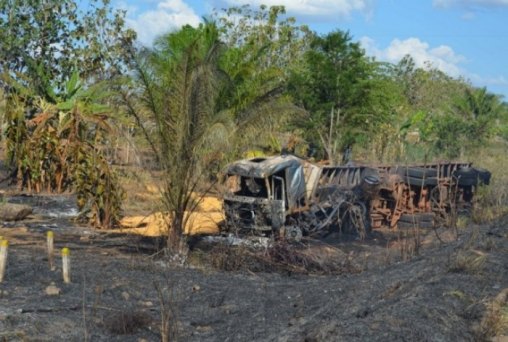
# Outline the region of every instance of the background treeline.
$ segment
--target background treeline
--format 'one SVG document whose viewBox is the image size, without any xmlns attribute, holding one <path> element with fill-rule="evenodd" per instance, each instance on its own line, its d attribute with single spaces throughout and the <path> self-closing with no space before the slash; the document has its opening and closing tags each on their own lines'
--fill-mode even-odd
<svg viewBox="0 0 508 342">
<path fill-rule="evenodd" d="M 85 4 L 70 0 L 0 0 L 0 112 L 7 162 L 21 190 L 55 192 L 76 191 L 83 216 L 98 226 L 109 227 L 120 218 L 122 192 L 111 164 L 111 150 L 127 146 L 134 151 L 150 151 L 165 176 L 164 200 L 173 227 L 182 227 L 186 218 L 184 212 L 196 204 L 192 194 L 197 188 L 203 191 L 226 162 L 246 156 L 287 152 L 318 160 L 327 159 L 334 163 L 355 160 L 375 162 L 406 162 L 464 158 L 490 151 L 505 153 L 508 139 L 508 105 L 501 97 L 462 79 L 453 78 L 430 65 L 420 69 L 408 55 L 397 64 L 381 62 L 369 56 L 347 31 L 340 29 L 320 35 L 285 15 L 283 7 L 238 7 L 211 13 L 198 28 L 186 26 L 158 37 L 150 47 L 137 46 L 135 32 L 125 27 L 125 12 L 113 10 L 108 0 L 91 0 Z"/>
</svg>

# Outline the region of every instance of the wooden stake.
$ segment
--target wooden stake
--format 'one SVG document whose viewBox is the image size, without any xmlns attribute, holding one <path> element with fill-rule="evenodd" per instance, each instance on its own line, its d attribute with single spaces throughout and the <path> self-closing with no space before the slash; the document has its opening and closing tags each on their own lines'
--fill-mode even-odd
<svg viewBox="0 0 508 342">
<path fill-rule="evenodd" d="M 71 269 L 70 260 L 70 252 L 69 248 L 66 247 L 62 249 L 62 263 L 63 275 L 63 279 L 64 283 L 69 283 L 71 282 L 70 275 L 70 267 Z"/>
<path fill-rule="evenodd" d="M 8 250 L 8 241 L 6 240 L 1 240 L 0 243 L 0 283 L 3 281 L 6 267 Z"/>
<path fill-rule="evenodd" d="M 47 247 L 48 259 L 50 270 L 54 271 L 56 268 L 54 264 L 54 235 L 52 231 L 48 231 L 47 234 Z"/>
</svg>

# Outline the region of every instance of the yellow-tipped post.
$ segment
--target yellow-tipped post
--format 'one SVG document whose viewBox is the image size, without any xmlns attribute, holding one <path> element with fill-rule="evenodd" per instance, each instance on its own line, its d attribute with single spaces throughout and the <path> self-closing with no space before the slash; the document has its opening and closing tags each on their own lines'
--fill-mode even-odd
<svg viewBox="0 0 508 342">
<path fill-rule="evenodd" d="M 63 248 L 61 252 L 62 256 L 62 260 L 63 278 L 64 283 L 69 283 L 71 282 L 70 273 L 70 267 L 71 269 L 70 260 L 70 252 L 69 248 L 65 247 L 66 248 Z"/>
<path fill-rule="evenodd" d="M 0 283 L 3 282 L 6 266 L 7 262 L 8 246 L 8 241 L 2 239 L 0 242 Z"/>
<path fill-rule="evenodd" d="M 52 231 L 48 231 L 46 235 L 47 237 L 47 246 L 48 260 L 49 266 L 52 271 L 56 268 L 54 264 L 54 235 Z"/>
</svg>

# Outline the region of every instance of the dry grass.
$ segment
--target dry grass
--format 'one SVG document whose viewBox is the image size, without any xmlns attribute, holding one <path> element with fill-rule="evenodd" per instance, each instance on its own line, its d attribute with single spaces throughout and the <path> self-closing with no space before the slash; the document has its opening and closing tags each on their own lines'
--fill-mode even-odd
<svg viewBox="0 0 508 342">
<path fill-rule="evenodd" d="M 154 281 L 154 286 L 158 297 L 161 315 L 159 329 L 160 327 L 161 342 L 167 342 L 176 340 L 176 336 L 178 335 L 178 329 L 176 308 L 175 287 L 167 277 L 163 284 L 160 284 Z"/>
<path fill-rule="evenodd" d="M 120 175 L 120 182 L 125 191 L 125 197 L 123 203 L 123 210 L 130 215 L 143 214 L 161 210 L 162 200 L 158 183 L 160 179 L 156 171 L 148 171 L 141 168 L 133 166 L 134 167 L 116 167 Z"/>
<path fill-rule="evenodd" d="M 448 272 L 459 273 L 477 274 L 481 272 L 485 265 L 487 258 L 486 254 L 476 250 L 466 250 L 460 249 L 455 255 L 451 257 L 450 263 L 448 268 Z"/>
<path fill-rule="evenodd" d="M 474 162 L 474 166 L 487 169 L 492 172 L 492 178 L 489 186 L 482 186 L 477 189 L 475 196 L 475 204 L 472 213 L 472 220 L 476 223 L 486 223 L 491 222 L 508 213 L 508 172 L 505 171 L 508 169 L 508 159 L 506 156 L 506 146 L 502 143 L 495 143 L 485 148 L 479 153 L 472 155 L 468 159 Z"/>
<path fill-rule="evenodd" d="M 457 229 L 458 229 L 462 230 L 467 228 L 470 225 L 471 221 L 470 217 L 466 216 L 458 216 L 457 218 L 456 225 Z"/>
<path fill-rule="evenodd" d="M 419 254 L 421 249 L 424 242 L 423 239 L 425 236 L 424 232 L 415 224 L 412 228 L 399 228 L 393 233 L 394 241 L 386 246 L 388 249 L 392 248 L 396 248 L 399 252 L 400 260 L 404 261 L 408 261 Z M 386 264 L 389 264 L 388 260 Z"/>
<path fill-rule="evenodd" d="M 481 341 L 491 341 L 496 340 L 493 338 L 504 336 L 505 338 L 508 334 L 508 288 L 505 288 L 490 302 L 486 304 L 486 310 L 481 321 L 475 330 L 477 335 L 477 339 Z"/>
<path fill-rule="evenodd" d="M 327 246 L 312 247 L 303 245 L 295 245 L 287 243 L 282 240 L 265 249 L 256 249 L 244 246 L 238 247 L 234 247 L 222 244 L 213 247 L 207 255 L 206 261 L 215 269 L 231 271 L 268 272 L 304 274 L 331 274 L 358 273 L 363 270 L 355 260 L 353 255 L 344 253 L 338 248 Z"/>
</svg>

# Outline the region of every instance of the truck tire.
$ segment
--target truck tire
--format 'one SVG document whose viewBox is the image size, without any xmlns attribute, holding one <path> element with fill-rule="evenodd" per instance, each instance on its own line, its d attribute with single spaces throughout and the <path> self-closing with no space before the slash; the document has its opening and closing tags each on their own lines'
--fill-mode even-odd
<svg viewBox="0 0 508 342">
<path fill-rule="evenodd" d="M 485 169 L 481 168 L 475 168 L 478 174 L 478 178 L 481 183 L 485 185 L 489 185 L 490 183 L 491 176 L 491 172 Z"/>
<path fill-rule="evenodd" d="M 302 238 L 303 234 L 301 228 L 292 225 L 290 226 L 286 226 L 282 228 L 284 233 L 284 236 L 287 241 L 294 242 L 300 242 Z"/>
<path fill-rule="evenodd" d="M 409 177 L 422 179 L 425 178 L 436 177 L 437 175 L 437 170 L 433 169 L 426 168 L 420 167 L 403 167 L 398 169 L 398 174 L 404 177 Z"/>
<path fill-rule="evenodd" d="M 401 229 L 417 228 L 421 228 L 426 229 L 433 228 L 433 223 L 429 222 L 421 222 L 418 224 L 411 223 L 405 222 L 400 222 L 400 220 L 397 224 L 398 228 Z"/>
<path fill-rule="evenodd" d="M 433 213 L 416 213 L 414 214 L 402 214 L 397 224 L 399 228 L 410 228 L 414 227 L 425 228 L 434 228 L 434 217 L 435 217 Z"/>
<path fill-rule="evenodd" d="M 467 167 L 465 167 L 454 171 L 453 175 L 457 180 L 459 186 L 476 186 L 478 183 L 478 172 L 473 168 Z"/>
<path fill-rule="evenodd" d="M 402 214 L 399 220 L 399 221 L 412 223 L 415 222 L 433 222 L 435 217 L 434 213 L 416 213 L 414 214 Z"/>
<path fill-rule="evenodd" d="M 478 184 L 478 180 L 479 174 L 477 170 L 473 168 L 468 167 L 464 167 L 464 168 L 459 169 L 454 172 L 453 175 L 458 181 L 458 185 L 461 186 L 475 186 Z"/>
<path fill-rule="evenodd" d="M 409 184 L 409 185 L 421 187 L 422 186 L 437 186 L 438 184 L 438 180 L 436 177 L 432 177 L 421 179 L 423 178 L 407 177 L 402 178 L 404 179 L 405 183 Z"/>
<path fill-rule="evenodd" d="M 458 183 L 459 186 L 476 186 L 478 183 L 478 179 L 474 178 L 459 178 Z"/>
</svg>

